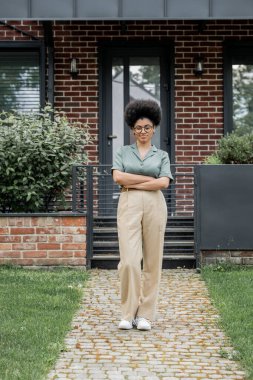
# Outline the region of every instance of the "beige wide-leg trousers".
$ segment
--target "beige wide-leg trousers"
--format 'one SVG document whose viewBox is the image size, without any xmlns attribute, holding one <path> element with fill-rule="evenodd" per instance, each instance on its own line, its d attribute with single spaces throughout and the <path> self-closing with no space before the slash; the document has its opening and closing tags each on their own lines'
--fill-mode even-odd
<svg viewBox="0 0 253 380">
<path fill-rule="evenodd" d="M 120 193 L 117 216 L 120 256 L 120 261 L 118 267 L 120 279 L 122 319 L 131 320 L 138 316 L 153 321 L 155 317 L 162 265 L 164 239 L 164 235 L 167 219 L 167 206 L 163 195 L 161 191 L 149 191 L 132 190 Z M 141 262 L 143 258 L 143 271 L 141 271 Z"/>
</svg>

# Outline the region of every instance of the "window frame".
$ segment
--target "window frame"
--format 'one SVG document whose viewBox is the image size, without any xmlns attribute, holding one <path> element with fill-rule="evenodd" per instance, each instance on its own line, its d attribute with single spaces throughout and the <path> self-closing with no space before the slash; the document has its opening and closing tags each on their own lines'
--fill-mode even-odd
<svg viewBox="0 0 253 380">
<path fill-rule="evenodd" d="M 223 70 L 224 76 L 224 135 L 233 132 L 233 98 L 232 75 L 232 65 L 235 64 L 245 63 L 246 64 L 253 64 L 253 40 L 249 41 L 225 41 L 223 50 L 224 54 L 223 60 L 224 64 Z"/>
<path fill-rule="evenodd" d="M 12 51 L 17 52 L 34 51 L 39 52 L 39 58 L 40 92 L 40 106 L 42 109 L 45 105 L 46 100 L 45 97 L 45 85 L 46 81 L 45 74 L 45 47 L 43 41 L 28 41 L 24 42 L 18 41 L 0 41 L 0 50 L 1 52 L 6 51 L 4 52 Z"/>
</svg>

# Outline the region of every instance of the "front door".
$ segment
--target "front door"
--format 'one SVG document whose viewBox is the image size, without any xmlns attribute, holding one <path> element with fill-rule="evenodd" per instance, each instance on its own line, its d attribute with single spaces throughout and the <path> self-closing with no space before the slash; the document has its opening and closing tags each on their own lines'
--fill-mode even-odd
<svg viewBox="0 0 253 380">
<path fill-rule="evenodd" d="M 124 121 L 124 109 L 126 105 L 130 100 L 139 99 L 151 99 L 156 101 L 160 104 L 162 111 L 162 121 L 154 136 L 153 142 L 156 146 L 168 152 L 170 156 L 173 154 L 171 133 L 172 115 L 171 109 L 173 81 L 172 68 L 173 61 L 172 56 L 173 53 L 171 45 L 160 45 L 145 44 L 142 40 L 139 44 L 119 46 L 102 46 L 100 50 L 100 95 L 100 142 L 99 146 L 100 154 L 100 163 L 105 164 L 111 164 L 116 150 L 122 145 L 130 144 L 134 142 L 132 134 L 129 128 Z"/>
</svg>

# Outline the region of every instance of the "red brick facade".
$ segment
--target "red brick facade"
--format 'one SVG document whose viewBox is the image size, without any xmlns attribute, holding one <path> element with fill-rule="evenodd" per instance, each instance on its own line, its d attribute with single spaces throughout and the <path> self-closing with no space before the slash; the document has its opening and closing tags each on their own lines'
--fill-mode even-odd
<svg viewBox="0 0 253 380">
<path fill-rule="evenodd" d="M 121 23 L 117 21 L 57 21 L 53 23 L 55 67 L 54 87 L 55 107 L 62 109 L 73 120 L 78 120 L 89 125 L 95 141 L 88 148 L 89 160 L 99 163 L 99 83 L 98 44 L 104 41 L 169 41 L 174 44 L 175 56 L 174 62 L 175 72 L 174 90 L 175 138 L 172 142 L 175 147 L 175 164 L 199 163 L 214 151 L 218 140 L 224 134 L 223 63 L 223 42 L 229 40 L 253 40 L 253 20 L 237 20 L 217 21 L 207 21 L 201 31 L 197 22 L 189 21 L 127 21 L 123 32 Z M 86 249 L 85 241 L 86 237 L 85 216 L 78 217 L 0 217 L 0 264 L 7 263 L 26 265 L 85 265 Z M 44 39 L 44 31 L 42 23 L 38 21 L 8 21 L 9 24 L 40 39 Z M 33 39 L 5 25 L 0 25 L 0 41 L 28 41 Z M 204 66 L 204 74 L 201 78 L 194 75 L 195 58 L 199 53 L 205 57 Z M 77 58 L 79 74 L 76 79 L 70 78 L 70 63 L 71 57 Z"/>
<path fill-rule="evenodd" d="M 139 39 L 148 40 L 169 40 L 173 42 L 175 47 L 175 141 L 176 163 L 199 163 L 215 149 L 216 142 L 223 134 L 223 41 L 228 40 L 248 40 L 253 39 L 253 20 L 228 20 L 226 21 L 208 21 L 200 33 L 197 22 L 187 21 L 130 21 L 126 23 L 127 31 L 122 34 L 120 23 L 115 21 L 95 22 L 78 21 L 72 22 L 56 21 L 53 26 L 55 49 L 55 106 L 60 108 L 67 112 L 70 118 L 77 119 L 90 125 L 91 131 L 95 138 L 94 144 L 88 148 L 91 161 L 98 162 L 98 114 L 99 110 L 98 49 L 98 42 L 102 41 L 133 40 Z M 8 21 L 12 25 L 43 39 L 43 28 L 41 22 L 27 21 L 16 22 Z M 4 26 L 0 26 L 0 40 L 26 40 L 30 38 Z M 193 73 L 194 65 L 194 57 L 198 54 L 203 54 L 205 58 L 205 74 L 199 78 L 195 77 Z M 69 73 L 71 56 L 78 58 L 79 75 L 77 79 L 72 79 Z"/>
<path fill-rule="evenodd" d="M 42 216 L 38 217 L 34 216 L 0 216 L 0 264 L 11 264 L 27 266 L 86 266 L 86 216 Z"/>
</svg>

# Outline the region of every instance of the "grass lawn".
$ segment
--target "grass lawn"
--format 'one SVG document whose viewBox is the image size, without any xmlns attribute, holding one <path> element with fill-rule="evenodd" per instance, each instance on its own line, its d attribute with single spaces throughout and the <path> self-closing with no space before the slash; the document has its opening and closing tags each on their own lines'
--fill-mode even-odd
<svg viewBox="0 0 253 380">
<path fill-rule="evenodd" d="M 36 270 L 8 267 L 0 267 L 0 380 L 7 380 L 36 380 L 45 379 L 46 374 L 48 373 L 60 352 L 64 349 L 64 337 L 69 329 L 74 312 L 78 309 L 88 275 L 86 271 L 70 269 L 59 269 L 50 271 Z"/>
<path fill-rule="evenodd" d="M 243 368 L 247 371 L 249 380 L 253 380 L 253 267 L 241 267 L 221 265 L 211 267 L 206 267 L 202 269 L 202 276 L 206 282 L 214 305 L 219 311 L 221 318 L 221 326 L 230 338 L 231 342 L 237 353 L 233 359 L 239 359 Z"/>
</svg>

